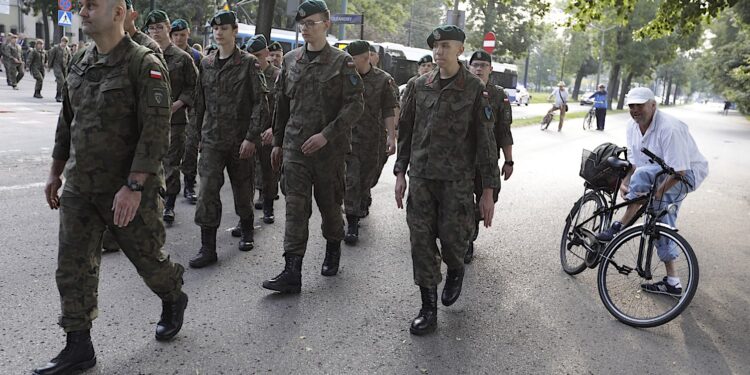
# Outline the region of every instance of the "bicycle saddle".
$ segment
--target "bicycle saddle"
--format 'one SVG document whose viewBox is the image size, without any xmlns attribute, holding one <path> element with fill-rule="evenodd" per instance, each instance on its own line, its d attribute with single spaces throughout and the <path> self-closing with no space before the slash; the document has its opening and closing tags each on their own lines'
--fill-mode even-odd
<svg viewBox="0 0 750 375">
<path fill-rule="evenodd" d="M 619 169 L 626 169 L 630 167 L 632 165 L 627 160 L 623 160 L 618 158 L 614 156 L 611 156 L 607 158 L 607 162 L 612 168 Z"/>
</svg>

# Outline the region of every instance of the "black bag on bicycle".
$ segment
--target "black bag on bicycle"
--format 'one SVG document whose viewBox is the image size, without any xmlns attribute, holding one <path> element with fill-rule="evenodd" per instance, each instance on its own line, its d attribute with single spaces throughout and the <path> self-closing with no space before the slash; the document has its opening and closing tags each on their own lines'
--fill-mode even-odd
<svg viewBox="0 0 750 375">
<path fill-rule="evenodd" d="M 583 150 L 581 166 L 579 174 L 588 184 L 592 189 L 601 190 L 611 193 L 617 189 L 618 180 L 623 177 L 626 171 L 613 168 L 608 164 L 607 159 L 610 157 L 620 157 L 620 155 L 626 153 L 626 148 L 607 142 L 596 147 L 593 151 Z"/>
</svg>

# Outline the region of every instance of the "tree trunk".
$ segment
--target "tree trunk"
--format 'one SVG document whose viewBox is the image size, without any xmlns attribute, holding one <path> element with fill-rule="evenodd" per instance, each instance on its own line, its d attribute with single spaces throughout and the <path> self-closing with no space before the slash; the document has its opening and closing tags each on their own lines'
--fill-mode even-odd
<svg viewBox="0 0 750 375">
<path fill-rule="evenodd" d="M 43 5 L 41 11 L 44 33 L 43 38 L 44 36 L 45 44 L 45 49 L 49 49 L 50 45 L 49 24 L 49 14 L 51 14 L 47 5 Z"/>
<path fill-rule="evenodd" d="M 271 33 L 273 19 L 273 15 L 275 7 L 275 0 L 259 0 L 257 20 L 256 28 L 255 33 L 257 35 L 261 34 L 265 36 L 266 40 L 270 43 L 271 39 L 270 35 Z"/>
<path fill-rule="evenodd" d="M 629 72 L 627 76 L 623 78 L 622 85 L 618 102 L 617 107 L 618 110 L 622 110 L 624 108 L 625 98 L 625 97 L 630 89 L 630 87 L 634 74 L 633 72 Z"/>
<path fill-rule="evenodd" d="M 673 105 L 677 105 L 677 103 L 676 101 L 678 97 L 680 94 L 680 88 L 679 84 L 675 84 L 675 88 L 672 103 L 673 101 Z"/>
<path fill-rule="evenodd" d="M 609 78 L 608 97 L 608 107 L 611 111 L 612 107 L 612 103 L 614 98 L 617 94 L 619 89 L 619 79 L 621 67 L 621 63 L 615 63 L 612 67 Z"/>
<path fill-rule="evenodd" d="M 573 90 L 572 95 L 573 100 L 576 101 L 578 100 L 578 96 L 580 92 L 580 88 L 582 80 L 584 77 L 584 70 L 583 66 L 584 62 L 578 71 L 576 77 Z"/>
<path fill-rule="evenodd" d="M 671 76 L 668 80 L 667 89 L 665 96 L 664 104 L 666 105 L 670 105 L 670 99 L 672 87 L 672 80 Z"/>
</svg>

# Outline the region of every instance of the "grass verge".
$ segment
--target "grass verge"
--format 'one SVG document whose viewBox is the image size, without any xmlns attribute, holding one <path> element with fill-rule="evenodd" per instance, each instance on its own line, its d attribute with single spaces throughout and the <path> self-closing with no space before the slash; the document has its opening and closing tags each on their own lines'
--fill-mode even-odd
<svg viewBox="0 0 750 375">
<path fill-rule="evenodd" d="M 515 120 L 512 124 L 512 127 L 520 127 L 532 125 L 539 125 L 541 121 L 544 116 L 535 116 L 527 118 Z M 589 111 L 582 111 L 580 112 L 575 112 L 566 114 L 565 120 L 577 119 L 584 118 Z M 607 113 L 609 115 L 614 115 L 628 112 L 625 110 L 608 110 Z M 553 123 L 559 121 L 559 115 L 556 114 L 555 119 L 553 119 Z"/>
</svg>

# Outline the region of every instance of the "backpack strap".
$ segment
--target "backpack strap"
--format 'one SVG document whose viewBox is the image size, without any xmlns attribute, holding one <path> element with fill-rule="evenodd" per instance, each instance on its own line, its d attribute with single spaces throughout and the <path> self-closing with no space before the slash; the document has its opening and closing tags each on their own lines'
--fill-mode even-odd
<svg viewBox="0 0 750 375">
<path fill-rule="evenodd" d="M 129 79 L 135 88 L 135 84 L 138 80 L 138 71 L 146 55 L 154 53 L 153 51 L 145 47 L 139 45 L 132 54 L 130 58 L 128 69 L 128 73 Z"/>
</svg>

